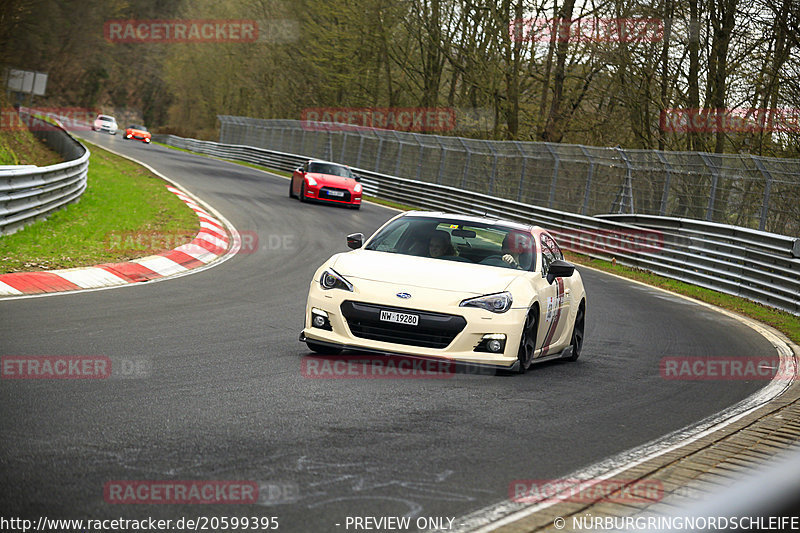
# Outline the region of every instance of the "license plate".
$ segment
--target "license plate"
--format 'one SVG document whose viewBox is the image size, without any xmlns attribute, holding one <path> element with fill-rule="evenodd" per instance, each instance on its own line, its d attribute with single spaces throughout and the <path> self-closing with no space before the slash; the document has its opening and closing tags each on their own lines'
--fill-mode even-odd
<svg viewBox="0 0 800 533">
<path fill-rule="evenodd" d="M 419 315 L 382 310 L 380 312 L 380 320 L 390 322 L 415 326 L 417 326 L 419 321 Z"/>
<path fill-rule="evenodd" d="M 332 191 L 328 190 L 330 191 L 326 191 L 329 196 L 342 197 L 344 196 L 344 192 L 340 191 Z"/>
</svg>

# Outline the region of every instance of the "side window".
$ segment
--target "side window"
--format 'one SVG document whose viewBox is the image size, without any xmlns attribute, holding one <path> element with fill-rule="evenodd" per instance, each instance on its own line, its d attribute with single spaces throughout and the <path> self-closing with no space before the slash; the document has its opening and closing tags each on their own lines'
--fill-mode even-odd
<svg viewBox="0 0 800 533">
<path fill-rule="evenodd" d="M 561 253 L 554 241 L 548 236 L 543 234 L 540 239 L 542 252 L 542 273 L 545 277 L 549 271 L 549 267 L 552 262 L 562 257 L 559 257 Z"/>
</svg>

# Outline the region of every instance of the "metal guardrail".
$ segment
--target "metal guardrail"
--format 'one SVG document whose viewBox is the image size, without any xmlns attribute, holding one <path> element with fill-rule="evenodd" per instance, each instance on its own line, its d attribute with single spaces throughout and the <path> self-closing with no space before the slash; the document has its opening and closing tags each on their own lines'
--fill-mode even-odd
<svg viewBox="0 0 800 533">
<path fill-rule="evenodd" d="M 25 225 L 37 220 L 70 203 L 78 200 L 87 187 L 87 177 L 90 153 L 86 147 L 71 136 L 56 121 L 30 114 L 23 122 L 27 123 L 33 133 L 61 155 L 65 162 L 44 167 L 29 165 L 0 167 L 0 236 L 14 233 Z"/>
<path fill-rule="evenodd" d="M 619 263 L 722 292 L 739 296 L 799 315 L 800 307 L 800 240 L 770 233 L 727 225 L 666 217 L 631 215 L 586 216 L 532 205 L 448 186 L 397 177 L 357 168 L 351 168 L 361 178 L 365 194 L 422 208 L 469 214 L 486 214 L 544 226 L 556 236 L 563 248 L 605 260 L 615 259 Z M 307 160 L 308 156 L 272 151 L 266 149 L 160 135 L 153 138 L 168 145 L 222 158 L 247 162 L 290 172 Z"/>
</svg>

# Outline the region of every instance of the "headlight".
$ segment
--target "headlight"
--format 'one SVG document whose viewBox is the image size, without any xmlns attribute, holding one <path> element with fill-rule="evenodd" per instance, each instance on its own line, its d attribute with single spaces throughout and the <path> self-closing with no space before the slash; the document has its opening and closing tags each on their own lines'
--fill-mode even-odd
<svg viewBox="0 0 800 533">
<path fill-rule="evenodd" d="M 340 289 L 352 292 L 353 290 L 353 285 L 343 277 L 332 269 L 329 269 L 324 271 L 320 277 L 320 286 L 325 290 L 336 289 Z"/>
<path fill-rule="evenodd" d="M 362 190 L 362 186 L 360 183 L 356 183 L 354 187 L 354 192 L 356 193 L 360 193 Z"/>
<path fill-rule="evenodd" d="M 464 300 L 458 305 L 461 307 L 478 307 L 496 313 L 503 313 L 509 310 L 513 302 L 511 293 L 507 292 L 492 294 Z"/>
<path fill-rule="evenodd" d="M 306 178 L 309 185 L 316 187 L 317 186 L 317 182 L 316 181 L 313 177 L 309 176 L 306 177 Z"/>
</svg>

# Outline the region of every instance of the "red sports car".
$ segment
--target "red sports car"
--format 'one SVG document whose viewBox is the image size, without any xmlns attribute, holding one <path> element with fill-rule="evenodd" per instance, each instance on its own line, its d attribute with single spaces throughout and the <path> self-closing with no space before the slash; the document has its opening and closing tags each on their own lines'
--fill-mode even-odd
<svg viewBox="0 0 800 533">
<path fill-rule="evenodd" d="M 345 205 L 357 209 L 361 207 L 362 193 L 362 186 L 358 179 L 347 166 L 337 164 L 324 161 L 310 160 L 294 171 L 291 179 L 289 197 L 299 197 L 300 201 L 316 200 Z"/>
<path fill-rule="evenodd" d="M 125 129 L 124 139 L 132 139 L 139 140 L 145 143 L 151 143 L 151 133 L 147 131 L 145 127 L 140 125 L 130 125 Z"/>
</svg>

